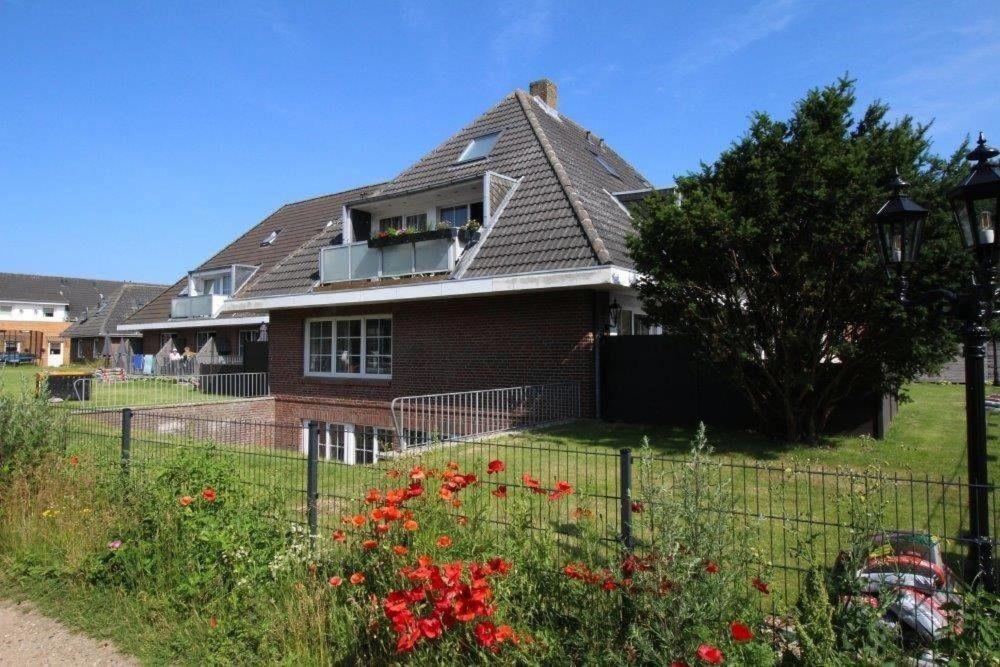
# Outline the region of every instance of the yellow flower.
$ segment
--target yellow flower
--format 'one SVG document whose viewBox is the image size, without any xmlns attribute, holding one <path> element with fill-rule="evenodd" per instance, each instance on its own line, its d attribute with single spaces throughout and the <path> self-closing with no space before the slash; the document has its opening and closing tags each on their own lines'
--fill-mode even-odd
<svg viewBox="0 0 1000 667">
<path fill-rule="evenodd" d="M 81 514 L 87 515 L 91 513 L 92 513 L 92 509 L 88 507 L 81 509 Z"/>
<path fill-rule="evenodd" d="M 58 510 L 52 508 L 48 508 L 42 512 L 42 518 L 53 518 L 58 514 Z"/>
</svg>

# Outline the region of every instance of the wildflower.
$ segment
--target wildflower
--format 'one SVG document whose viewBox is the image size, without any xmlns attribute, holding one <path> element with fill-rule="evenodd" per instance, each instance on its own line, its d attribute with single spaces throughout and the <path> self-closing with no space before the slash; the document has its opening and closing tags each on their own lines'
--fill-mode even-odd
<svg viewBox="0 0 1000 667">
<path fill-rule="evenodd" d="M 93 510 L 91 509 L 93 508 L 85 507 L 80 510 L 81 514 L 86 515 L 91 514 Z"/>
<path fill-rule="evenodd" d="M 475 626 L 475 635 L 478 642 L 483 646 L 489 648 L 496 642 L 496 626 L 490 621 L 484 621 Z"/>
<path fill-rule="evenodd" d="M 387 476 L 391 479 L 398 479 L 402 473 L 397 469 L 391 469 L 387 472 Z"/>
<path fill-rule="evenodd" d="M 593 511 L 589 509 L 581 507 L 577 507 L 573 513 L 574 518 L 588 518 L 593 516 Z"/>
<path fill-rule="evenodd" d="M 464 526 L 468 524 L 468 517 L 463 515 L 459 515 L 461 516 L 456 517 L 456 521 L 460 526 Z"/>
<path fill-rule="evenodd" d="M 449 461 L 447 464 L 447 468 L 452 471 L 457 471 L 459 468 L 459 464 L 455 461 Z"/>
<path fill-rule="evenodd" d="M 438 637 L 442 634 L 442 625 L 440 620 L 433 617 L 421 619 L 418 623 L 418 625 L 423 636 L 429 639 L 434 639 Z"/>
<path fill-rule="evenodd" d="M 712 561 L 708 561 L 705 566 L 705 571 L 710 574 L 714 574 L 719 572 L 719 567 L 716 563 Z"/>
<path fill-rule="evenodd" d="M 507 487 L 504 485 L 499 485 L 496 489 L 491 492 L 492 495 L 498 498 L 503 499 L 507 498 Z"/>
<path fill-rule="evenodd" d="M 406 555 L 409 551 L 407 547 L 402 545 L 396 545 L 392 547 L 393 552 L 397 555 L 402 556 Z"/>
<path fill-rule="evenodd" d="M 643 503 L 636 501 L 632 501 L 631 508 L 632 512 L 637 513 L 642 513 L 644 509 Z"/>
<path fill-rule="evenodd" d="M 415 482 L 410 484 L 405 493 L 408 498 L 414 498 L 419 496 L 423 494 L 423 487 L 419 482 Z"/>
<path fill-rule="evenodd" d="M 179 502 L 182 507 L 188 507 L 193 501 L 193 497 L 186 495 L 180 498 Z"/>
<path fill-rule="evenodd" d="M 426 472 L 419 466 L 415 466 L 411 471 L 409 475 L 410 479 L 416 481 L 422 480 L 426 478 Z"/>
<path fill-rule="evenodd" d="M 381 492 L 377 488 L 372 488 L 368 490 L 365 498 L 365 502 L 371 504 L 381 501 Z"/>
<path fill-rule="evenodd" d="M 328 582 L 331 587 L 339 587 L 343 584 L 343 579 L 338 576 L 333 576 L 329 578 Z"/>
<path fill-rule="evenodd" d="M 532 477 L 529 473 L 523 473 L 522 478 L 523 483 L 529 488 L 533 489 L 536 492 L 541 492 L 540 486 L 540 482 L 536 479 Z"/>
<path fill-rule="evenodd" d="M 351 519 L 351 523 L 356 527 L 361 527 L 366 523 L 367 519 L 363 514 L 358 514 Z"/>
<path fill-rule="evenodd" d="M 696 652 L 699 659 L 710 664 L 723 664 L 723 655 L 720 649 L 714 646 L 706 644 L 701 644 Z"/>
<path fill-rule="evenodd" d="M 342 530 L 336 530 L 331 535 L 332 539 L 337 542 L 344 542 L 346 539 L 346 533 Z"/>
<path fill-rule="evenodd" d="M 70 464 L 75 467 L 79 465 L 79 457 L 75 455 L 74 455 L 69 458 L 69 460 Z"/>
<path fill-rule="evenodd" d="M 295 582 L 294 587 L 297 592 L 301 592 L 305 590 L 305 585 L 301 582 Z"/>
<path fill-rule="evenodd" d="M 372 550 L 376 548 L 378 544 L 377 540 L 371 539 L 367 539 L 362 542 L 362 547 L 366 550 Z"/>
<path fill-rule="evenodd" d="M 501 574 L 507 574 L 512 568 L 512 564 L 499 557 L 495 557 L 487 561 L 491 571 Z"/>
<path fill-rule="evenodd" d="M 487 469 L 487 473 L 492 474 L 506 471 L 505 470 L 505 465 L 503 461 L 499 460 L 493 460 L 488 463 Z"/>
<path fill-rule="evenodd" d="M 211 487 L 206 487 L 203 491 L 201 495 L 204 500 L 208 502 L 213 502 L 217 499 L 217 494 L 215 490 Z"/>
<path fill-rule="evenodd" d="M 52 518 L 58 515 L 58 511 L 52 508 L 48 508 L 41 513 L 43 518 Z"/>
<path fill-rule="evenodd" d="M 757 590 L 766 595 L 770 593 L 769 585 L 758 577 L 755 577 L 752 584 Z"/>
<path fill-rule="evenodd" d="M 403 525 L 404 529 L 411 532 L 418 531 L 419 525 L 414 519 L 410 519 L 405 521 Z"/>
<path fill-rule="evenodd" d="M 730 625 L 730 632 L 733 640 L 738 643 L 742 643 L 750 641 L 754 638 L 754 635 L 748 626 L 745 625 L 734 620 Z"/>
<path fill-rule="evenodd" d="M 461 507 L 462 505 L 462 501 L 456 498 L 451 501 L 451 505 L 456 509 Z"/>
<path fill-rule="evenodd" d="M 120 540 L 114 540 L 107 543 L 107 548 L 111 551 L 116 551 L 122 546 L 123 542 Z"/>
<path fill-rule="evenodd" d="M 439 497 L 443 500 L 452 500 L 453 492 L 445 486 L 442 486 L 439 491 Z"/>
<path fill-rule="evenodd" d="M 439 548 L 449 548 L 452 544 L 452 540 L 449 536 L 443 535 L 437 539 L 436 543 Z"/>
<path fill-rule="evenodd" d="M 214 617 L 214 616 L 210 618 L 208 623 L 209 627 L 213 629 L 217 628 L 218 624 L 216 617 Z"/>
<path fill-rule="evenodd" d="M 385 534 L 390 530 L 390 526 L 385 523 L 378 523 L 375 527 L 377 533 L 381 534 Z"/>
<path fill-rule="evenodd" d="M 365 580 L 365 575 L 360 572 L 356 572 L 351 575 L 349 579 L 351 584 L 358 585 L 362 584 Z"/>
</svg>

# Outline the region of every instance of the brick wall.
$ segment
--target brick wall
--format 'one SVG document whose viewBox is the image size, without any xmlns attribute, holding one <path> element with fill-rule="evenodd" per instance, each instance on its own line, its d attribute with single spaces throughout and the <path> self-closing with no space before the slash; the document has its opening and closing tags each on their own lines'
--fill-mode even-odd
<svg viewBox="0 0 1000 667">
<path fill-rule="evenodd" d="M 271 393 L 276 397 L 275 415 L 278 422 L 297 423 L 304 419 L 391 427 L 390 400 L 398 396 L 493 388 L 565 381 L 580 382 L 582 415 L 594 416 L 594 308 L 598 300 L 592 291 L 578 290 L 530 294 L 271 312 L 269 328 Z M 306 318 L 313 317 L 358 315 L 363 314 L 391 314 L 393 318 L 392 380 L 372 380 L 306 377 L 303 373 L 303 344 Z"/>
</svg>

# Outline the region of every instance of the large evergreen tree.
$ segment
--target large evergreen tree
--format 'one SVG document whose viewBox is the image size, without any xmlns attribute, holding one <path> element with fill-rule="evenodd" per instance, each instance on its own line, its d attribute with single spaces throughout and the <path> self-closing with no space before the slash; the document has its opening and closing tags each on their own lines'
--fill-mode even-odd
<svg viewBox="0 0 1000 667">
<path fill-rule="evenodd" d="M 664 325 L 667 334 L 686 343 L 698 358 L 713 365 L 741 390 L 767 430 L 789 440 L 817 440 L 835 406 L 851 394 L 897 392 L 905 382 L 936 368 L 956 351 L 955 323 L 930 308 L 903 309 L 880 263 L 874 241 L 873 215 L 888 196 L 886 184 L 896 168 L 910 184 L 909 194 L 932 212 L 927 221 L 920 267 L 911 283 L 911 294 L 929 285 L 958 285 L 970 268 L 947 210 L 945 194 L 964 171 L 961 146 L 949 161 L 932 155 L 926 127 L 907 117 L 889 122 L 887 106 L 873 102 L 856 120 L 854 82 L 844 78 L 833 85 L 811 91 L 796 105 L 791 119 L 781 122 L 761 113 L 754 115 L 749 130 L 714 162 L 678 179 L 675 195 L 650 197 L 636 214 L 637 235 L 630 239 L 630 250 L 641 275 L 639 289 L 646 313 Z"/>
</svg>

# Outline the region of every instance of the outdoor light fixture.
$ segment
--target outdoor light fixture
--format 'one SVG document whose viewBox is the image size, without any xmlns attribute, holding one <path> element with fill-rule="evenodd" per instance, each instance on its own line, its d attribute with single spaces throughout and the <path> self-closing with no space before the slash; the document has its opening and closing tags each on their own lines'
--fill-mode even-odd
<svg viewBox="0 0 1000 667">
<path fill-rule="evenodd" d="M 987 146 L 985 138 L 980 132 L 976 147 L 966 158 L 976 162 L 971 172 L 961 184 L 947 194 L 965 247 L 974 253 L 981 270 L 992 270 L 997 264 L 1000 235 L 1000 218 L 997 213 L 1000 202 L 1000 171 L 989 161 L 1000 153 L 995 149 Z"/>
<path fill-rule="evenodd" d="M 890 184 L 892 195 L 876 214 L 877 235 L 881 254 L 886 269 L 898 279 L 904 281 L 909 266 L 916 261 L 917 255 L 922 239 L 923 224 L 928 214 L 928 210 L 920 206 L 902 191 L 908 184 L 899 176 L 898 170 Z"/>
<path fill-rule="evenodd" d="M 609 307 L 608 316 L 608 325 L 609 329 L 617 330 L 619 325 L 622 308 L 615 299 Z"/>
<path fill-rule="evenodd" d="M 922 240 L 922 226 L 929 213 L 901 192 L 905 184 L 897 175 L 891 183 L 892 195 L 875 216 L 878 245 L 887 274 L 896 278 L 901 302 L 906 306 L 938 304 L 962 319 L 963 351 L 965 362 L 965 376 L 969 502 L 969 534 L 963 540 L 968 544 L 967 575 L 994 592 L 996 588 L 993 558 L 994 546 L 990 533 L 988 461 L 985 396 L 985 356 L 989 331 L 986 325 L 1000 313 L 997 309 L 996 271 L 1000 246 L 1000 210 L 1000 170 L 989 161 L 1000 153 L 986 145 L 985 137 L 980 132 L 976 147 L 966 158 L 976 163 L 961 184 L 947 194 L 964 245 L 974 255 L 976 271 L 972 284 L 960 294 L 947 289 L 933 289 L 910 299 L 906 293 L 908 271 L 916 261 Z"/>
</svg>

